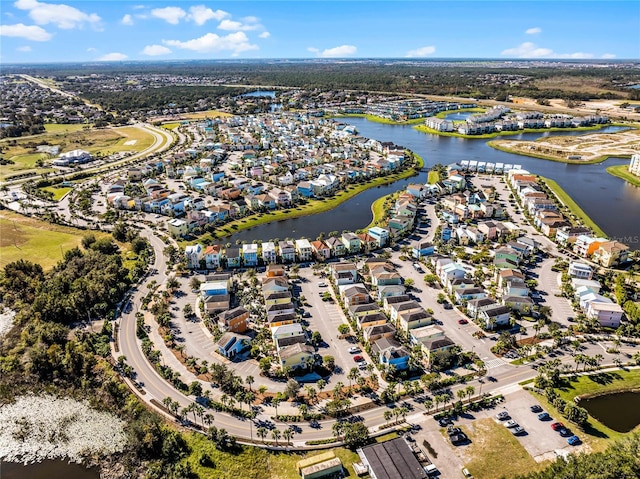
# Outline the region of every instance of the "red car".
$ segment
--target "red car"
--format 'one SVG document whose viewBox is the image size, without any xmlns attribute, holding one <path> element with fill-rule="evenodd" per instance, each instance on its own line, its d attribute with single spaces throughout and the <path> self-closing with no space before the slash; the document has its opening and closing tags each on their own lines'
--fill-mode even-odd
<svg viewBox="0 0 640 479">
<path fill-rule="evenodd" d="M 459 319 L 458 322 L 459 324 L 463 325 L 468 323 L 469 322 L 465 319 Z"/>
<path fill-rule="evenodd" d="M 354 361 L 357 362 L 363 361 L 365 359 L 360 355 L 356 355 L 354 356 L 353 357 Z"/>
<path fill-rule="evenodd" d="M 556 422 L 552 424 L 551 425 L 551 426 L 554 431 L 558 431 L 560 429 L 566 428 L 562 422 Z"/>
</svg>

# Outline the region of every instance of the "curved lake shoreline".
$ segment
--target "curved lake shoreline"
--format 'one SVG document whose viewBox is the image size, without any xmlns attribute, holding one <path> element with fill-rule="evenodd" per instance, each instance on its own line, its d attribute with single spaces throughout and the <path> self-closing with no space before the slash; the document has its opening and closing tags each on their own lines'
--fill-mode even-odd
<svg viewBox="0 0 640 479">
<path fill-rule="evenodd" d="M 628 165 L 619 165 L 615 166 L 610 166 L 606 168 L 607 173 L 613 176 L 623 179 L 627 183 L 636 187 L 640 187 L 640 177 L 637 177 L 629 173 L 629 169 Z"/>
</svg>

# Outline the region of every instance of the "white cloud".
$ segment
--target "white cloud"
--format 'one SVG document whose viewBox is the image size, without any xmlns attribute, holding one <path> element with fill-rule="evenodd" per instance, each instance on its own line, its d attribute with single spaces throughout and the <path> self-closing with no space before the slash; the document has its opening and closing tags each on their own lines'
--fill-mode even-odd
<svg viewBox="0 0 640 479">
<path fill-rule="evenodd" d="M 538 34 L 542 32 L 542 29 L 539 27 L 532 27 L 534 28 L 530 28 L 525 31 L 525 34 L 530 35 Z"/>
<path fill-rule="evenodd" d="M 153 45 L 149 45 L 145 46 L 145 47 L 141 53 L 145 55 L 152 56 L 164 55 L 172 53 L 170 49 L 164 46 L 155 44 Z"/>
<path fill-rule="evenodd" d="M 130 26 L 134 24 L 132 16 L 129 14 L 125 14 L 120 21 L 121 24 L 124 25 Z"/>
<path fill-rule="evenodd" d="M 517 58 L 537 58 L 553 56 L 554 52 L 550 49 L 537 47 L 534 43 L 530 42 L 525 42 L 517 47 L 509 49 L 503 50 L 500 54 L 507 56 Z"/>
<path fill-rule="evenodd" d="M 319 53 L 320 50 L 318 48 L 312 47 L 308 47 L 307 50 L 308 51 L 315 54 Z"/>
<path fill-rule="evenodd" d="M 604 53 L 601 58 L 604 59 L 612 59 L 616 58 L 616 54 L 608 53 Z"/>
<path fill-rule="evenodd" d="M 29 16 L 39 25 L 53 24 L 62 29 L 71 29 L 82 26 L 87 23 L 98 29 L 101 18 L 95 13 L 88 14 L 74 7 L 62 4 L 52 4 L 36 1 L 38 0 L 18 0 L 13 4 L 16 8 L 29 11 Z"/>
<path fill-rule="evenodd" d="M 229 16 L 229 13 L 222 10 L 217 10 L 215 11 L 203 5 L 189 7 L 191 8 L 189 10 L 190 14 L 188 18 L 198 25 L 202 25 L 209 20 L 213 19 L 219 21 Z"/>
<path fill-rule="evenodd" d="M 97 49 L 93 47 L 90 47 L 85 51 L 90 52 L 96 52 L 97 50 Z"/>
<path fill-rule="evenodd" d="M 17 51 L 24 52 L 30 52 L 32 51 L 32 47 L 27 45 L 28 46 L 22 46 L 17 48 Z"/>
<path fill-rule="evenodd" d="M 319 55 L 322 57 L 329 58 L 342 57 L 355 54 L 357 51 L 357 47 L 350 45 L 342 45 L 337 47 L 326 49 Z"/>
<path fill-rule="evenodd" d="M 220 36 L 213 33 L 207 33 L 201 37 L 186 41 L 172 40 L 163 40 L 163 44 L 182 49 L 194 51 L 201 53 L 226 51 L 230 51 L 234 57 L 242 52 L 252 50 L 259 50 L 258 46 L 250 43 L 244 32 L 237 32 L 224 36 Z"/>
<path fill-rule="evenodd" d="M 531 42 L 524 42 L 517 47 L 504 50 L 500 54 L 513 58 L 546 58 L 569 59 L 588 59 L 595 58 L 595 54 L 583 52 L 563 53 L 557 53 L 551 49 L 547 48 L 542 48 Z"/>
<path fill-rule="evenodd" d="M 434 46 L 427 46 L 419 48 L 418 48 L 407 52 L 406 57 L 425 57 L 429 55 L 431 55 L 436 52 L 436 47 Z"/>
<path fill-rule="evenodd" d="M 151 10 L 151 15 L 157 18 L 164 20 L 168 23 L 174 25 L 179 23 L 181 19 L 186 18 L 187 14 L 182 8 L 178 7 L 167 7 L 163 8 L 158 8 Z"/>
<path fill-rule="evenodd" d="M 258 35 L 259 38 L 266 39 L 270 37 L 271 36 L 270 32 L 266 31 L 264 31 Z"/>
<path fill-rule="evenodd" d="M 52 35 L 41 27 L 34 25 L 29 25 L 29 26 L 19 23 L 20 24 L 8 25 L 0 25 L 0 36 L 17 37 L 33 41 L 39 41 L 43 42 L 51 39 Z"/>
<path fill-rule="evenodd" d="M 117 52 L 112 52 L 97 58 L 97 61 L 122 61 L 128 58 L 129 57 L 125 54 Z"/>
<path fill-rule="evenodd" d="M 256 30 L 264 28 L 261 24 L 258 23 L 258 19 L 255 17 L 245 17 L 244 22 L 235 21 L 227 19 L 223 20 L 218 26 L 218 29 L 229 31 L 249 31 Z"/>
</svg>

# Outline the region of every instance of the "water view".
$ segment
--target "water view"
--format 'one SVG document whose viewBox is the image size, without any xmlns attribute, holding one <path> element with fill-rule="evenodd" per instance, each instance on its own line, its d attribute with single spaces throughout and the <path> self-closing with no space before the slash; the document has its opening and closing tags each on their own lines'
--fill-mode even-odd
<svg viewBox="0 0 640 479">
<path fill-rule="evenodd" d="M 371 122 L 364 118 L 350 117 L 340 120 L 357 127 L 360 135 L 382 141 L 391 141 L 413 151 L 424 159 L 426 168 L 438 163 L 446 164 L 467 160 L 472 160 L 518 164 L 529 171 L 556 180 L 608 235 L 626 243 L 633 249 L 640 249 L 640 189 L 630 185 L 623 180 L 606 173 L 606 168 L 611 165 L 628 164 L 629 159 L 611 158 L 599 164 L 583 165 L 567 164 L 517 155 L 496 150 L 487 145 L 487 139 L 468 139 L 421 133 L 409 125 L 394 125 Z M 305 237 L 314 238 L 323 232 L 361 229 L 367 226 L 373 217 L 369 207 L 377 198 L 396 191 L 413 182 L 426 183 L 428 173 L 422 172 L 418 175 L 389 185 L 368 190 L 347 201 L 329 212 L 266 224 L 242 231 L 226 238 L 224 242 L 263 240 Z M 507 138 L 531 140 L 550 135 L 574 136 L 592 134 L 593 132 L 569 130 L 564 132 L 521 133 Z M 620 126 L 607 126 L 597 132 L 612 133 L 628 129 Z"/>
<path fill-rule="evenodd" d="M 26 466 L 16 463 L 4 462 L 0 462 L 0 477 L 3 479 L 100 479 L 99 471 L 95 468 L 89 469 L 81 465 L 60 460 L 46 460 L 42 462 L 31 464 Z"/>
<path fill-rule="evenodd" d="M 640 403 L 640 391 L 627 391 L 623 392 L 610 394 L 582 400 L 579 405 L 586 408 L 589 414 L 608 427 L 618 432 L 625 433 L 630 431 L 640 424 L 640 409 L 638 406 Z"/>
</svg>

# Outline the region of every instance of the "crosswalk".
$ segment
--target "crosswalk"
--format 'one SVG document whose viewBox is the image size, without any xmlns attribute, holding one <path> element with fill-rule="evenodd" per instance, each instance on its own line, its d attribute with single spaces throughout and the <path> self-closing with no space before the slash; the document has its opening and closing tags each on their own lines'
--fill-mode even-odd
<svg viewBox="0 0 640 479">
<path fill-rule="evenodd" d="M 485 366 L 486 370 L 496 368 L 505 364 L 507 364 L 503 359 L 499 358 L 490 359 L 488 358 L 483 358 L 484 364 L 485 362 Z"/>
</svg>

